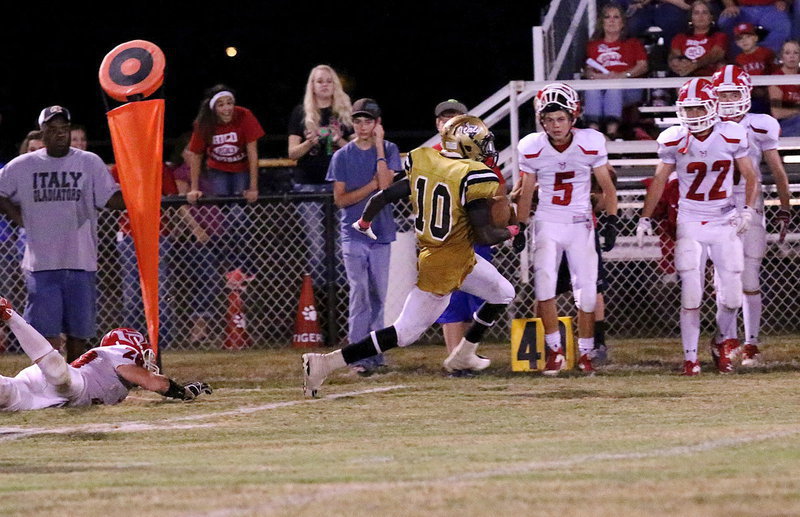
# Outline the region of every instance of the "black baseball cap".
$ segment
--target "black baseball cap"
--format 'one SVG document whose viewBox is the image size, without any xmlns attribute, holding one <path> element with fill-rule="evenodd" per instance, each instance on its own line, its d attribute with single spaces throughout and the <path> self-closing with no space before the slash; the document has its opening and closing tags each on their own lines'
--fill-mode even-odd
<svg viewBox="0 0 800 517">
<path fill-rule="evenodd" d="M 436 106 L 435 111 L 435 116 L 437 117 L 441 116 L 444 112 L 449 111 L 455 111 L 461 114 L 466 114 L 468 111 L 466 106 L 462 103 L 454 99 L 448 99 L 448 100 L 441 102 Z"/>
<path fill-rule="evenodd" d="M 71 117 L 69 110 L 63 107 L 58 105 L 54 105 L 43 109 L 40 114 L 38 118 L 38 123 L 40 127 L 45 123 L 57 116 L 61 116 L 65 118 L 70 123 Z"/>
<path fill-rule="evenodd" d="M 356 101 L 353 105 L 352 117 L 365 116 L 375 119 L 379 118 L 381 115 L 381 111 L 379 106 L 375 100 L 370 98 L 363 98 Z"/>
</svg>

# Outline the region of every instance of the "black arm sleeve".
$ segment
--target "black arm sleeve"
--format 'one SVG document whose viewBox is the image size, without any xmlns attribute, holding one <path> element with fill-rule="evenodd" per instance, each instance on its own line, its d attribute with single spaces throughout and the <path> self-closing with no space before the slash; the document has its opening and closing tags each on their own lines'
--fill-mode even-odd
<svg viewBox="0 0 800 517">
<path fill-rule="evenodd" d="M 512 236 L 507 228 L 497 228 L 492 225 L 490 212 L 487 198 L 472 200 L 465 206 L 469 220 L 474 231 L 476 243 L 483 245 L 492 245 L 508 239 Z"/>
<path fill-rule="evenodd" d="M 374 218 L 387 204 L 401 199 L 410 196 L 411 192 L 409 182 L 406 178 L 391 185 L 387 188 L 375 194 L 369 199 L 361 217 L 365 222 L 371 222 Z"/>
</svg>

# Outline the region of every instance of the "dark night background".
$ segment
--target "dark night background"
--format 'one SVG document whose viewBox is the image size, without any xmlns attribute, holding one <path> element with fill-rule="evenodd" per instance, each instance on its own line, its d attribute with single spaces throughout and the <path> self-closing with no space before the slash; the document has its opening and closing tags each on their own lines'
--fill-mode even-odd
<svg viewBox="0 0 800 517">
<path fill-rule="evenodd" d="M 342 76 L 351 99 L 372 96 L 382 105 L 387 136 L 406 150 L 427 136 L 423 134 L 408 135 L 409 131 L 432 131 L 434 104 L 452 96 L 472 107 L 512 79 L 532 79 L 531 27 L 538 23 L 542 4 L 438 3 L 338 3 L 262 2 L 213 3 L 135 4 L 124 10 L 120 8 L 73 10 L 69 4 L 28 4 L 23 12 L 5 16 L 0 36 L 3 78 L 0 82 L 0 144 L 3 158 L 10 159 L 27 131 L 34 128 L 39 111 L 47 105 L 60 104 L 70 108 L 74 122 L 88 126 L 91 149 L 112 162 L 104 104 L 97 77 L 100 61 L 115 45 L 134 39 L 146 39 L 158 45 L 166 54 L 165 94 L 167 109 L 165 134 L 168 142 L 189 129 L 205 89 L 221 81 L 237 90 L 237 102 L 253 110 L 269 135 L 261 147 L 262 157 L 286 156 L 286 128 L 291 107 L 301 102 L 309 69 L 321 62 L 333 66 Z M 232 44 L 240 49 L 237 58 L 227 58 L 223 50 Z"/>
</svg>

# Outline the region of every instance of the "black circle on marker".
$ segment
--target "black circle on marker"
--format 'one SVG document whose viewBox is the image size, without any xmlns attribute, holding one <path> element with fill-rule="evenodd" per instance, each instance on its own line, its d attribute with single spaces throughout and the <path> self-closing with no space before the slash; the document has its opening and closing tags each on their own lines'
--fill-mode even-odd
<svg viewBox="0 0 800 517">
<path fill-rule="evenodd" d="M 139 83 L 145 80 L 151 72 L 153 67 L 153 57 L 146 49 L 140 48 L 131 48 L 124 50 L 114 57 L 109 67 L 108 73 L 111 80 L 115 83 L 122 86 L 131 86 Z M 140 63 L 140 68 L 134 74 L 128 75 L 124 74 L 121 69 L 122 64 L 130 59 L 137 59 Z"/>
</svg>

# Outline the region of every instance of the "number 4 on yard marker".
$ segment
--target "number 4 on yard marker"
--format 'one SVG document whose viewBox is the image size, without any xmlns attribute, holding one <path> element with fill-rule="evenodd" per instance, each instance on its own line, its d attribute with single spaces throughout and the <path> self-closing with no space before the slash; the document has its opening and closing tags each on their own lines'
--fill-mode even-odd
<svg viewBox="0 0 800 517">
<path fill-rule="evenodd" d="M 511 361 L 512 371 L 518 372 L 541 371 L 545 366 L 545 351 L 544 328 L 539 318 L 530 318 L 528 319 L 513 319 L 511 327 Z M 559 329 L 562 335 L 562 344 L 566 353 L 567 369 L 573 368 L 576 360 L 575 342 L 573 336 L 573 323 L 571 317 L 559 317 Z"/>
</svg>

